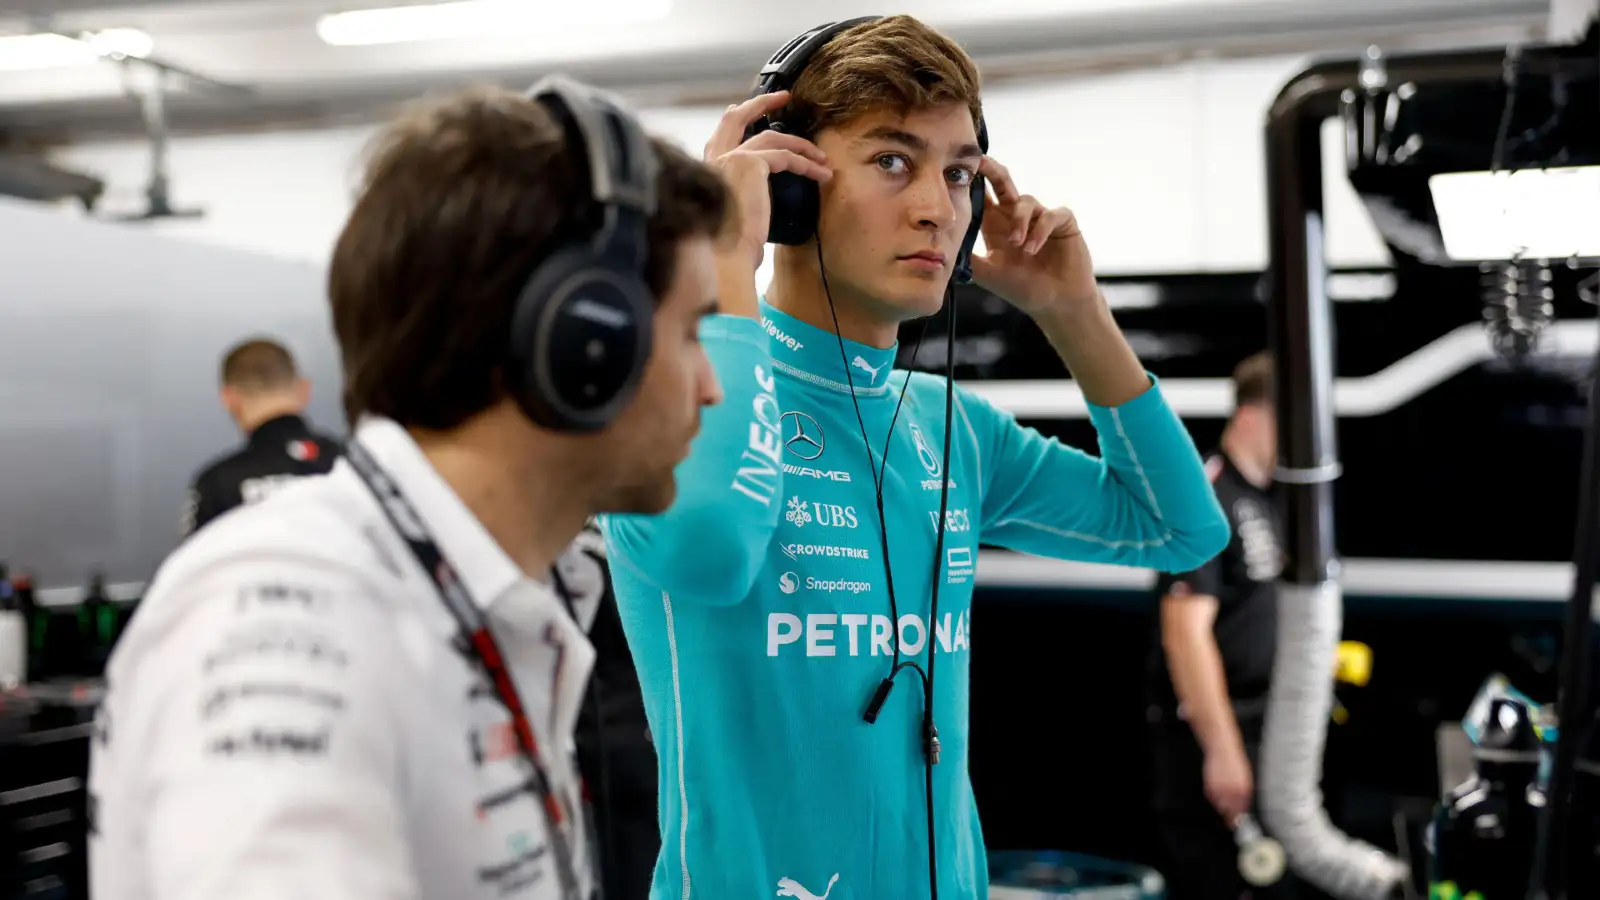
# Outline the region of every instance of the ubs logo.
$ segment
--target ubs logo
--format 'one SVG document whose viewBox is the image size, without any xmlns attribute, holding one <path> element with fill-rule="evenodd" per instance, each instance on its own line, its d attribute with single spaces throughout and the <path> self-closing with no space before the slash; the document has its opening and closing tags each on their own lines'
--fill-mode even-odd
<svg viewBox="0 0 1600 900">
<path fill-rule="evenodd" d="M 814 460 L 821 456 L 825 447 L 825 436 L 823 430 L 812 416 L 794 410 L 783 414 L 781 418 L 785 448 L 800 459 L 809 461 Z"/>
</svg>

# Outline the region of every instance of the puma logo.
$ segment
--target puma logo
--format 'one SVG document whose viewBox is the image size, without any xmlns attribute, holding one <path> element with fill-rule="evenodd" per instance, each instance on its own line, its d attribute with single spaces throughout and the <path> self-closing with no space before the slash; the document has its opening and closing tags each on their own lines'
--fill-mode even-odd
<svg viewBox="0 0 1600 900">
<path fill-rule="evenodd" d="M 777 884 L 779 888 L 775 896 L 799 898 L 797 900 L 826 900 L 839 877 L 836 872 L 829 881 L 825 893 L 819 896 L 814 894 L 802 885 L 790 878 L 780 878 Z"/>
<path fill-rule="evenodd" d="M 862 356 L 856 356 L 851 363 L 852 367 L 861 369 L 867 372 L 873 380 L 875 380 L 881 367 L 874 368 L 867 363 Z"/>
</svg>

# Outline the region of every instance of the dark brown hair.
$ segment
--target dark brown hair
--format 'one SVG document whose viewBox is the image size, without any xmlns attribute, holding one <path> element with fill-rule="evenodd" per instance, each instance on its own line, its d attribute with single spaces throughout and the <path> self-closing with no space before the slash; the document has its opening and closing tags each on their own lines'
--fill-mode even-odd
<svg viewBox="0 0 1600 900">
<path fill-rule="evenodd" d="M 794 85 L 790 110 L 810 135 L 830 126 L 842 126 L 862 115 L 886 107 L 902 114 L 950 102 L 966 105 L 976 125 L 981 116 L 980 75 L 975 62 L 959 45 L 933 28 L 908 15 L 893 15 L 844 30 L 818 49 Z"/>
<path fill-rule="evenodd" d="M 1273 356 L 1267 351 L 1261 351 L 1246 358 L 1235 367 L 1232 376 L 1236 407 L 1262 403 L 1271 404 L 1275 396 L 1275 381 Z"/>
<path fill-rule="evenodd" d="M 420 104 L 406 111 L 380 135 L 372 148 L 359 196 L 333 252 L 329 280 L 332 315 L 344 365 L 346 414 L 352 425 L 364 414 L 383 415 L 404 425 L 435 429 L 453 428 L 502 399 L 509 324 L 514 301 L 534 267 L 556 247 L 589 233 L 595 225 L 588 204 L 588 173 L 580 156 L 570 151 L 562 128 L 542 105 L 506 88 L 481 87 Z M 690 236 L 720 236 L 730 214 L 730 196 L 716 172 L 658 138 L 652 142 L 660 162 L 656 212 L 647 225 L 649 249 L 644 277 L 658 299 L 673 281 L 678 243 Z"/>
<path fill-rule="evenodd" d="M 221 363 L 220 379 L 223 386 L 246 391 L 278 389 L 290 386 L 299 376 L 295 362 L 289 350 L 276 341 L 266 338 L 252 338 L 236 345 L 227 352 Z"/>
</svg>

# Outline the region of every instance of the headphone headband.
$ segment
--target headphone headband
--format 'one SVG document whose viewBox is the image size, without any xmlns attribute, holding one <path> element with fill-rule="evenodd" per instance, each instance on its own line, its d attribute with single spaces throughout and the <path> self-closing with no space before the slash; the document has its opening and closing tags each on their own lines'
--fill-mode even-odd
<svg viewBox="0 0 1600 900">
<path fill-rule="evenodd" d="M 879 20 L 882 16 L 870 15 L 841 21 L 823 24 L 796 36 L 777 51 L 760 71 L 754 96 L 792 88 L 793 84 L 817 50 L 839 33 L 857 25 Z"/>
<path fill-rule="evenodd" d="M 597 252 L 606 257 L 625 250 L 635 266 L 644 264 L 644 242 L 627 227 L 619 228 L 619 218 L 641 221 L 654 214 L 657 205 L 656 188 L 659 164 L 646 133 L 615 95 L 560 75 L 549 75 L 539 81 L 526 92 L 528 97 L 546 106 L 558 118 L 569 138 L 568 146 L 581 151 L 587 161 L 591 201 L 602 208 L 604 215 L 594 241 Z M 620 240 L 627 248 L 615 246 Z"/>
<path fill-rule="evenodd" d="M 634 395 L 651 349 L 654 301 L 644 276 L 648 255 L 648 221 L 657 208 L 656 180 L 661 167 L 647 133 L 619 99 L 609 93 L 557 74 L 539 80 L 524 95 L 548 109 L 564 132 L 566 150 L 588 167 L 588 191 L 577 211 L 585 224 L 595 221 L 595 231 L 552 249 L 530 272 L 514 305 L 509 338 L 508 371 L 513 395 L 526 414 L 539 425 L 561 431 L 587 432 L 605 428 Z"/>
</svg>

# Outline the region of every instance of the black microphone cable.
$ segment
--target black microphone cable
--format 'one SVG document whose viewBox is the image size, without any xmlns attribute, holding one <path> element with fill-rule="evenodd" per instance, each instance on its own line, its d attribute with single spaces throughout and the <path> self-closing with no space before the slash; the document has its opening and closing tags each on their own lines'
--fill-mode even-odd
<svg viewBox="0 0 1600 900">
<path fill-rule="evenodd" d="M 915 670 L 922 684 L 924 705 L 920 735 L 924 751 L 924 782 L 931 900 L 938 899 L 937 848 L 933 778 L 933 766 L 939 762 L 940 748 L 934 714 L 934 659 L 936 655 L 939 586 L 943 568 L 944 541 L 948 508 L 949 468 L 953 414 L 955 303 L 953 286 L 946 287 L 945 306 L 947 311 L 946 392 L 943 452 L 940 472 L 941 498 L 935 552 L 932 564 L 930 615 L 924 636 L 929 650 L 926 669 L 915 660 L 901 660 L 898 607 L 889 555 L 888 526 L 883 504 L 884 478 L 887 467 L 887 454 L 912 374 L 908 368 L 876 468 L 871 461 L 871 443 L 857 398 L 837 313 L 828 282 L 819 233 L 816 246 L 819 271 L 832 318 L 850 393 L 874 482 L 886 584 L 891 611 L 891 640 L 894 655 L 890 674 L 879 683 L 862 718 L 874 725 L 902 669 Z M 931 317 L 924 317 L 911 357 L 917 359 Z"/>
</svg>

